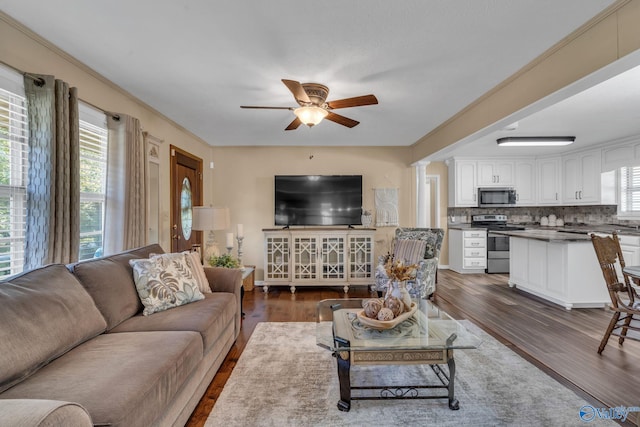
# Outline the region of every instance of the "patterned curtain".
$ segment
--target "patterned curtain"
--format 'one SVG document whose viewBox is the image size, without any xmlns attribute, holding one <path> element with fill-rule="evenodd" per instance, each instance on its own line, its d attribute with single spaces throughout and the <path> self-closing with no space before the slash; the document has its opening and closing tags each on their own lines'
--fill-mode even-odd
<svg viewBox="0 0 640 427">
<path fill-rule="evenodd" d="M 106 213 L 105 218 L 104 255 L 114 254 L 123 250 L 139 247 L 147 244 L 147 214 L 146 185 L 147 163 L 145 142 L 139 120 L 123 114 L 111 114 L 108 118 L 109 138 L 107 168 Z"/>
<path fill-rule="evenodd" d="M 25 270 L 34 268 L 51 263 L 70 263 L 78 260 L 80 239 L 79 134 L 78 97 L 76 88 L 69 88 L 68 84 L 51 76 L 39 75 L 31 75 L 24 80 L 29 122 L 29 167 L 25 257 Z"/>
</svg>

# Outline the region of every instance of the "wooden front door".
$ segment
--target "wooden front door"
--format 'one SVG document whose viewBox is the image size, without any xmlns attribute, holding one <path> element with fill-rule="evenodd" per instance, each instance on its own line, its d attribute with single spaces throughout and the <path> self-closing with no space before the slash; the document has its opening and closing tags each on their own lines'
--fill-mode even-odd
<svg viewBox="0 0 640 427">
<path fill-rule="evenodd" d="M 172 227 L 171 234 L 172 238 L 171 251 L 175 252 L 191 250 L 193 244 L 201 244 L 201 232 L 192 231 L 192 206 L 202 206 L 202 159 L 171 145 L 170 149 L 171 157 L 171 221 Z"/>
</svg>

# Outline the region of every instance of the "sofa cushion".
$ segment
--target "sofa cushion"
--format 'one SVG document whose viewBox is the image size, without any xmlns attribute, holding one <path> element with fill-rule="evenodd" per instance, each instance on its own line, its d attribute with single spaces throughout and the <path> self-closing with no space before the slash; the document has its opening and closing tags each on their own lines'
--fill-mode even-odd
<svg viewBox="0 0 640 427">
<path fill-rule="evenodd" d="M 106 323 L 90 296 L 74 276 L 62 264 L 54 264 L 30 271 L 0 283 L 0 392 L 25 379 L 52 360 L 105 330 Z"/>
<path fill-rule="evenodd" d="M 125 321 L 110 331 L 111 333 L 124 332 L 157 331 L 194 331 L 200 334 L 204 343 L 204 353 L 208 352 L 229 327 L 233 328 L 234 317 L 238 309 L 234 294 L 219 292 L 205 294 L 205 299 L 174 309 L 156 313 L 152 316 L 137 315 Z"/>
<path fill-rule="evenodd" d="M 190 256 L 182 253 L 171 256 L 155 256 L 148 259 L 142 259 L 130 260 L 130 264 L 133 268 L 134 280 L 138 294 L 144 306 L 143 314 L 147 316 L 155 313 L 204 299 L 204 295 L 200 291 L 192 270 L 188 262 Z"/>
<path fill-rule="evenodd" d="M 196 370 L 202 358 L 202 341 L 196 332 L 142 332 L 133 333 L 103 334 L 73 349 L 62 357 L 58 358 L 29 378 L 0 395 L 0 399 L 32 398 L 39 399 L 50 399 L 76 402 L 84 407 L 90 413 L 93 423 L 97 425 L 126 426 L 151 426 L 164 411 L 183 385 Z"/>
<path fill-rule="evenodd" d="M 128 264 L 130 259 L 148 258 L 151 253 L 163 253 L 162 248 L 156 244 L 110 256 L 81 262 L 68 266 L 89 293 L 107 322 L 107 330 L 111 329 L 126 319 L 141 311 L 143 307 L 138 296 L 133 279 L 132 267 Z"/>
</svg>

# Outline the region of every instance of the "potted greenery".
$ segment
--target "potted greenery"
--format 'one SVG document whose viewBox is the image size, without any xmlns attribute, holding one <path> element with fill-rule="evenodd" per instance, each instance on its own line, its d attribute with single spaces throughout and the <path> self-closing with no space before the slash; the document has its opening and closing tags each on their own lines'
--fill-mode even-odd
<svg viewBox="0 0 640 427">
<path fill-rule="evenodd" d="M 238 260 L 229 254 L 221 254 L 223 255 L 209 257 L 209 264 L 213 267 L 236 268 L 240 268 L 240 264 Z"/>
</svg>

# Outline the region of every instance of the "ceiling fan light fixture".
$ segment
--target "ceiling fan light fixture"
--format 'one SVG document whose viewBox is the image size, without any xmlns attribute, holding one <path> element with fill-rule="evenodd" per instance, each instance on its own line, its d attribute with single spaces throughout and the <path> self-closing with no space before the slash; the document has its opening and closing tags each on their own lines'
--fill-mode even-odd
<svg viewBox="0 0 640 427">
<path fill-rule="evenodd" d="M 546 146 L 564 146 L 572 144 L 576 138 L 575 136 L 543 136 L 539 137 L 506 137 L 497 139 L 497 144 L 500 146 L 514 146 L 523 147 Z"/>
<path fill-rule="evenodd" d="M 327 116 L 329 112 L 325 109 L 317 106 L 303 106 L 297 108 L 293 110 L 294 114 L 298 117 L 300 121 L 310 127 L 318 124 Z"/>
</svg>

